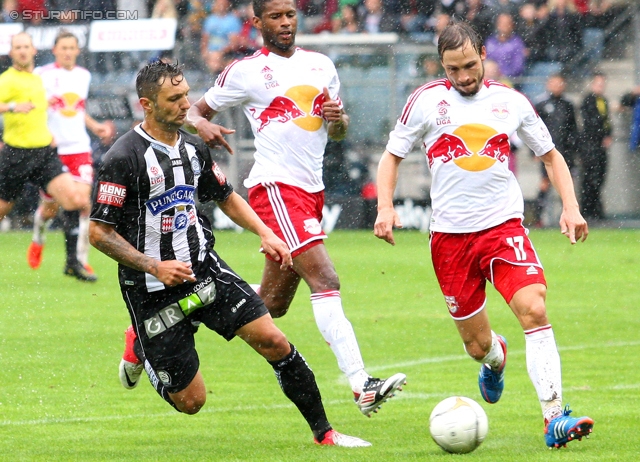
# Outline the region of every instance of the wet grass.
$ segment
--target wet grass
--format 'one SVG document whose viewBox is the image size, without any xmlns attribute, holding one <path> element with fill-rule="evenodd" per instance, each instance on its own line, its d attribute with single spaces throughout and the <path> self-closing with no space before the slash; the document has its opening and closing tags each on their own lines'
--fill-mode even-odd
<svg viewBox="0 0 640 462">
<path fill-rule="evenodd" d="M 349 389 L 338 370 L 334 358 L 315 327 L 306 287 L 301 287 L 289 314 L 277 323 L 308 360 L 317 377 L 330 420 L 338 430 L 370 440 L 374 446 L 363 450 L 313 446 L 307 425 L 281 393 L 269 366 L 238 339 L 228 343 L 204 329 L 197 337 L 201 368 L 210 393 L 206 407 L 196 416 L 179 415 L 163 402 L 144 380 L 136 390 L 126 391 L 118 384 L 117 369 L 128 318 L 117 284 L 116 264 L 94 250 L 90 260 L 100 278 L 96 284 L 83 283 L 63 275 L 62 236 L 50 233 L 42 267 L 35 272 L 26 265 L 25 253 L 30 237 L 27 233 L 0 233 L 0 299 L 3 305 L 0 327 L 0 460 L 252 460 L 256 461 L 331 460 L 450 460 L 453 456 L 443 453 L 428 436 L 428 416 L 436 402 L 456 393 L 480 400 L 476 385 L 477 364 L 466 358 L 433 275 L 425 234 L 398 232 L 396 248 L 375 239 L 370 232 L 334 232 L 326 243 L 341 277 L 345 309 L 355 329 L 369 372 L 382 377 L 401 370 L 408 375 L 408 386 L 369 420 L 361 416 L 351 401 Z M 497 293 L 490 288 L 488 307 L 494 328 L 509 339 L 510 357 L 504 396 L 498 405 L 483 405 L 491 422 L 488 437 L 480 448 L 464 458 L 484 461 L 555 460 L 570 461 L 637 460 L 637 423 L 640 412 L 640 373 L 638 369 L 640 318 L 640 231 L 595 229 L 587 242 L 571 247 L 557 231 L 532 231 L 532 236 L 549 281 L 548 308 L 563 362 L 564 397 L 578 415 L 588 414 L 596 420 L 594 436 L 553 454 L 544 447 L 539 406 L 526 372 L 523 335 L 515 319 Z M 219 232 L 217 248 L 224 258 L 251 283 L 259 280 L 262 262 L 255 235 Z"/>
</svg>

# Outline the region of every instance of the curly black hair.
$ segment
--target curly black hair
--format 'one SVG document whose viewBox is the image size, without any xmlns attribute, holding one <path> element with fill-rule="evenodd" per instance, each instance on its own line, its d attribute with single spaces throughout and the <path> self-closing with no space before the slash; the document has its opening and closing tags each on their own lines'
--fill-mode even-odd
<svg viewBox="0 0 640 462">
<path fill-rule="evenodd" d="M 170 82 L 175 86 L 180 84 L 184 78 L 183 70 L 183 66 L 177 63 L 168 63 L 158 60 L 147 64 L 138 72 L 136 80 L 136 90 L 139 98 L 144 97 L 154 101 L 161 87 L 166 79 L 170 79 Z"/>
</svg>

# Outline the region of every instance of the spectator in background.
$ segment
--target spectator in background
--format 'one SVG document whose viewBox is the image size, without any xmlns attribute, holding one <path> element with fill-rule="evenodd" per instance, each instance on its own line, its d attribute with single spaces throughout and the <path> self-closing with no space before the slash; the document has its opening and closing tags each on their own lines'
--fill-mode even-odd
<svg viewBox="0 0 640 462">
<path fill-rule="evenodd" d="M 230 49 L 230 35 L 241 33 L 242 27 L 240 19 L 232 13 L 229 0 L 215 0 L 211 9 L 211 15 L 208 16 L 203 23 L 201 40 L 201 52 L 207 67 L 214 75 L 223 70 L 227 63 L 225 55 Z"/>
<path fill-rule="evenodd" d="M 436 15 L 434 28 L 433 31 L 434 36 L 433 37 L 433 44 L 437 46 L 439 37 L 442 32 L 447 26 L 451 20 L 451 15 L 444 13 L 440 13 Z"/>
<path fill-rule="evenodd" d="M 564 95 L 566 88 L 566 79 L 560 74 L 554 74 L 547 79 L 547 98 L 535 105 L 535 109 L 549 130 L 553 141 L 557 149 L 562 152 L 570 172 L 575 176 L 575 155 L 579 136 L 577 126 L 574 106 Z M 536 206 L 535 219 L 536 224 L 540 226 L 545 225 L 544 214 L 547 204 L 548 194 L 551 184 L 545 167 L 541 163 L 541 179 Z"/>
<path fill-rule="evenodd" d="M 621 109 L 631 109 L 631 121 L 629 145 L 630 150 L 633 151 L 637 150 L 640 145 L 640 85 L 638 85 L 631 90 L 631 91 L 624 94 L 621 99 Z"/>
<path fill-rule="evenodd" d="M 254 15 L 252 2 L 241 4 L 233 11 L 241 22 L 241 27 L 240 32 L 236 34 L 232 33 L 229 37 L 229 49 L 226 61 L 233 59 L 239 59 L 252 54 L 260 48 L 258 44 L 258 31 L 253 24 L 253 17 Z"/>
<path fill-rule="evenodd" d="M 488 58 L 484 62 L 484 76 L 485 80 L 494 80 L 498 82 L 511 88 L 514 86 L 512 81 L 502 73 L 501 68 L 498 62 Z"/>
<path fill-rule="evenodd" d="M 579 12 L 582 16 L 583 26 L 582 38 L 583 44 L 583 58 L 582 62 L 584 73 L 588 75 L 592 69 L 596 68 L 603 56 L 605 44 L 605 30 L 610 19 L 609 11 L 612 5 L 610 0 L 575 0 Z"/>
<path fill-rule="evenodd" d="M 604 96 L 606 85 L 606 77 L 603 73 L 595 72 L 590 84 L 590 91 L 583 100 L 581 107 L 581 114 L 583 122 L 583 127 L 581 156 L 583 170 L 582 187 L 582 213 L 585 218 L 600 219 L 605 218 L 601 197 L 601 190 L 605 181 L 607 162 L 607 149 L 612 145 L 612 130 L 608 100 Z"/>
<path fill-rule="evenodd" d="M 400 17 L 385 7 L 382 0 L 364 0 L 363 5 L 362 23 L 363 27 L 363 32 L 372 33 L 372 34 L 386 32 L 398 32 L 400 29 Z"/>
<path fill-rule="evenodd" d="M 178 18 L 178 14 L 174 0 L 156 0 L 154 4 L 152 9 L 151 18 Z"/>
<path fill-rule="evenodd" d="M 496 61 L 500 68 L 501 73 L 511 79 L 517 78 L 524 74 L 526 54 L 526 46 L 521 37 L 514 33 L 515 24 L 513 18 L 510 14 L 502 13 L 498 15 L 496 22 L 496 32 L 487 39 L 485 43 L 487 55 L 487 58 Z"/>
<path fill-rule="evenodd" d="M 26 25 L 38 25 L 43 23 L 42 16 L 48 12 L 46 5 L 46 0 L 16 0 L 15 5 L 16 10 L 20 16 L 22 22 Z M 24 11 L 30 11 L 30 19 L 24 18 Z"/>
<path fill-rule="evenodd" d="M 460 15 L 464 12 L 465 0 L 436 0 L 436 11 L 440 13 L 444 13 L 450 16 L 456 15 Z"/>
<path fill-rule="evenodd" d="M 497 14 L 508 14 L 515 18 L 518 14 L 519 5 L 522 3 L 522 0 L 488 0 L 487 2 L 489 6 L 491 6 Z"/>
<path fill-rule="evenodd" d="M 573 0 L 548 0 L 549 14 L 543 21 L 542 35 L 544 35 L 543 39 L 546 46 L 546 60 L 562 65 L 562 71 L 567 72 L 573 71 L 572 67 L 567 66 L 578 54 L 582 47 L 582 35 L 581 18 L 577 13 Z"/>
<path fill-rule="evenodd" d="M 473 26 L 484 41 L 492 34 L 495 28 L 495 11 L 482 0 L 465 0 L 463 12 L 461 16 Z"/>
<path fill-rule="evenodd" d="M 362 32 L 362 29 L 357 7 L 355 4 L 343 4 L 340 9 L 340 12 L 335 14 L 332 20 L 332 32 L 335 33 L 349 34 Z"/>
<path fill-rule="evenodd" d="M 527 2 L 520 7 L 518 16 L 516 16 L 516 23 L 515 32 L 521 37 L 525 44 L 527 57 L 526 66 L 528 69 L 534 63 L 543 60 L 546 46 L 542 42 L 542 38 L 540 32 L 542 26 L 538 16 L 538 11 L 533 3 Z"/>
<path fill-rule="evenodd" d="M 430 22 L 435 12 L 436 12 L 437 0 L 400 0 L 400 4 L 401 16 L 400 20 L 402 29 L 406 32 L 413 34 L 414 33 L 419 33 L 417 34 L 428 32 L 430 28 Z"/>
</svg>

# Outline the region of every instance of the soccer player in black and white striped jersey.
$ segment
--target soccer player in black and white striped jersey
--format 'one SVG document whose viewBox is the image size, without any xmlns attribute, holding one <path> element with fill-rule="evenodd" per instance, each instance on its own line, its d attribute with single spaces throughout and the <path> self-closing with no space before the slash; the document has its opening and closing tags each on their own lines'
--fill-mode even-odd
<svg viewBox="0 0 640 462">
<path fill-rule="evenodd" d="M 157 393 L 177 410 L 189 414 L 196 414 L 206 402 L 206 391 L 193 336 L 201 323 L 229 341 L 236 336 L 244 340 L 272 365 L 283 392 L 297 407 L 310 426 L 316 443 L 352 447 L 371 446 L 367 441 L 335 432 L 328 422 L 314 375 L 302 356 L 275 325 L 260 297 L 220 257 L 213 248 L 214 240 L 209 222 L 196 208 L 195 196 L 202 202 L 213 200 L 236 223 L 260 236 L 262 249 L 287 270 L 292 264 L 291 255 L 286 245 L 259 218 L 228 182 L 201 139 L 180 130 L 190 106 L 188 99 L 189 87 L 179 66 L 155 61 L 145 66 L 138 74 L 136 88 L 145 114 L 144 121 L 118 140 L 106 155 L 98 174 L 91 215 L 90 236 L 92 245 L 119 263 L 120 287 L 133 324 L 126 332 L 124 353 L 119 372 L 123 387 L 130 389 L 135 387 L 144 369 Z"/>
</svg>

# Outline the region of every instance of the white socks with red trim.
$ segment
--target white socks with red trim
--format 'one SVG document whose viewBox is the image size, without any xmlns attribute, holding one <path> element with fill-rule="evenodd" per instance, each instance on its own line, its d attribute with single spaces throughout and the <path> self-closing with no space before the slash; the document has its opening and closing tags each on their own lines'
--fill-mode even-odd
<svg viewBox="0 0 640 462">
<path fill-rule="evenodd" d="M 364 384 L 370 376 L 364 371 L 364 365 L 357 341 L 351 324 L 345 316 L 342 306 L 340 292 L 336 290 L 332 290 L 311 294 L 310 298 L 316 323 L 324 339 L 328 343 L 337 359 L 339 368 L 347 377 L 354 393 L 360 394 Z"/>
<path fill-rule="evenodd" d="M 490 350 L 485 357 L 478 361 L 480 363 L 489 365 L 493 371 L 499 371 L 504 362 L 505 356 L 504 351 L 496 333 L 492 331 L 492 344 Z"/>
<path fill-rule="evenodd" d="M 551 324 L 541 327 L 525 331 L 526 351 L 526 361 L 528 373 L 537 393 L 545 419 L 550 420 L 562 411 L 561 363 Z"/>
</svg>

